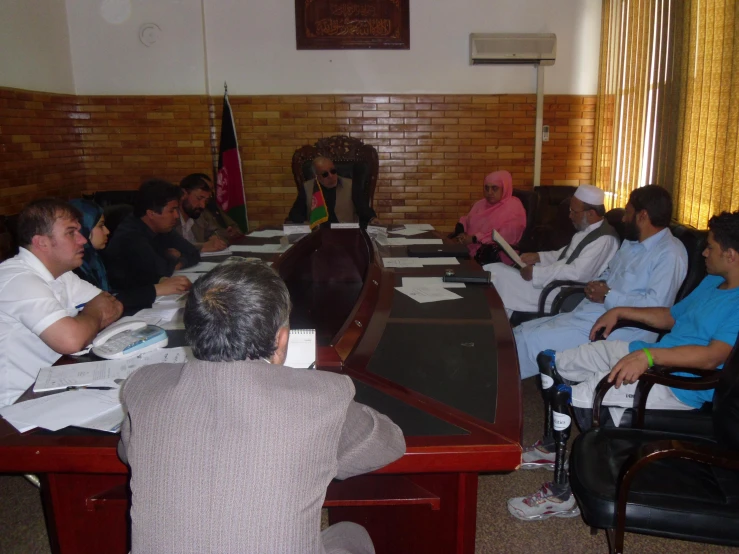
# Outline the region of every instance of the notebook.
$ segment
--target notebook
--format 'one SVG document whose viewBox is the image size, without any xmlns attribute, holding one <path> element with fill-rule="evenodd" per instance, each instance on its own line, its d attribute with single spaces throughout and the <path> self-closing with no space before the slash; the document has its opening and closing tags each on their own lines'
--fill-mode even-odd
<svg viewBox="0 0 739 554">
<path fill-rule="evenodd" d="M 315 364 L 316 356 L 316 338 L 315 329 L 291 329 L 289 336 L 287 355 L 284 365 L 293 368 L 309 368 Z"/>
<path fill-rule="evenodd" d="M 464 245 L 460 244 L 428 244 L 426 245 L 409 245 L 407 248 L 408 256 L 419 257 L 443 257 L 468 258 L 470 257 L 468 248 Z"/>
</svg>

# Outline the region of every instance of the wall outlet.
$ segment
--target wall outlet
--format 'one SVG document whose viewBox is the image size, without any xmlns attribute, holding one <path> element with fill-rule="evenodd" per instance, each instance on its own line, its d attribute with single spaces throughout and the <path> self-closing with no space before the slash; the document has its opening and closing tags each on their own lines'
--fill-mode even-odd
<svg viewBox="0 0 739 554">
<path fill-rule="evenodd" d="M 549 127 L 548 125 L 544 125 L 543 128 L 542 138 L 543 142 L 548 142 L 549 140 Z"/>
</svg>

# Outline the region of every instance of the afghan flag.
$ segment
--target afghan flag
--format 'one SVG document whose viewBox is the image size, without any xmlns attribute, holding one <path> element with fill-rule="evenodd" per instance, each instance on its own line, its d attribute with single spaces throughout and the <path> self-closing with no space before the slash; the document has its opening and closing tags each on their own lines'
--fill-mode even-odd
<svg viewBox="0 0 739 554">
<path fill-rule="evenodd" d="M 248 221 L 242 172 L 242 166 L 238 148 L 233 117 L 228 98 L 227 91 L 224 95 L 217 178 L 216 183 L 216 199 L 219 206 L 225 212 L 239 225 L 243 232 L 248 232 Z"/>
<path fill-rule="evenodd" d="M 311 230 L 317 226 L 329 220 L 326 204 L 321 187 L 317 179 L 315 181 L 311 203 L 310 224 Z"/>
</svg>

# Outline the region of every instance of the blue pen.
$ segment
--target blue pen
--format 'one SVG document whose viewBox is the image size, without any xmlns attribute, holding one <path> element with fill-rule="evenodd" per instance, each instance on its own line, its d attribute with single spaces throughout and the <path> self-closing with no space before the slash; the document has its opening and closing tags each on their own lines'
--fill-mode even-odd
<svg viewBox="0 0 739 554">
<path fill-rule="evenodd" d="M 85 307 L 86 303 L 83 303 L 76 306 L 75 307 L 76 310 L 79 310 Z"/>
</svg>

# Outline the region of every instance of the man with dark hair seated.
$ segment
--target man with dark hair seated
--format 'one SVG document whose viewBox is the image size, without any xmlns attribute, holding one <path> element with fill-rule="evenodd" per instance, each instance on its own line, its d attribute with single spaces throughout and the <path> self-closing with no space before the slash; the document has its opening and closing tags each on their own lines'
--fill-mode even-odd
<svg viewBox="0 0 739 554">
<path fill-rule="evenodd" d="M 40 369 L 53 364 L 64 354 L 72 354 L 85 348 L 99 331 L 120 317 L 124 308 L 113 296 L 79 278 L 73 271 L 82 264 L 86 240 L 80 233 L 81 213 L 68 203 L 54 199 L 41 199 L 30 203 L 19 213 L 17 228 L 19 252 L 16 256 L 0 264 L 0 407 L 12 404 L 35 380 Z"/>
<path fill-rule="evenodd" d="M 196 247 L 191 244 L 174 230 L 179 218 L 179 200 L 181 193 L 180 188 L 164 180 L 155 179 L 143 183 L 139 189 L 133 213 L 126 217 L 116 229 L 107 247 L 103 252 L 110 282 L 113 288 L 128 289 L 138 286 L 157 284 L 162 278 L 170 277 L 174 271 L 191 266 L 199 262 L 200 256 Z"/>
<path fill-rule="evenodd" d="M 668 226 L 672 211 L 672 201 L 668 191 L 658 185 L 648 185 L 632 191 L 623 216 L 625 240 L 598 280 L 589 282 L 585 289 L 586 297 L 573 311 L 526 322 L 516 327 L 514 333 L 521 377 L 528 378 L 538 374 L 536 359 L 539 352 L 553 345 L 563 349 L 576 347 L 587 342 L 590 329 L 597 319 L 609 309 L 619 306 L 646 307 L 670 307 L 687 273 L 687 253 L 681 241 L 673 236 Z M 630 341 L 656 339 L 656 333 L 635 328 L 622 328 L 614 332 L 613 339 Z"/>
<path fill-rule="evenodd" d="M 176 228 L 178 232 L 202 252 L 214 252 L 222 250 L 228 246 L 228 240 L 243 236 L 235 222 L 222 213 L 214 214 L 208 207 L 208 203 L 212 199 L 210 179 L 207 175 L 200 173 L 193 173 L 183 178 L 179 184 L 183 192 L 180 201 L 180 216 Z M 222 224 L 218 219 L 223 219 Z"/>
<path fill-rule="evenodd" d="M 290 299 L 286 285 L 273 270 L 260 261 L 220 265 L 198 280 L 190 292 L 184 315 L 187 340 L 196 359 L 184 364 L 162 364 L 140 368 L 124 385 L 121 397 L 128 414 L 123 424 L 118 454 L 131 468 L 131 493 L 132 551 L 164 554 L 184 552 L 258 553 L 374 553 L 372 542 L 364 527 L 351 523 L 338 523 L 319 534 L 321 510 L 327 487 L 334 477 L 342 479 L 378 469 L 404 455 L 405 443 L 401 430 L 385 416 L 353 400 L 355 389 L 349 376 L 318 370 L 295 369 L 284 366 L 288 347 Z"/>
<path fill-rule="evenodd" d="M 591 331 L 591 341 L 602 330 L 606 338 L 619 320 L 631 320 L 670 332 L 656 343 L 601 340 L 563 351 L 546 350 L 540 353 L 537 360 L 539 366 L 546 409 L 545 436 L 524 452 L 522 468 L 555 468 L 554 482 L 545 484 L 540 491 L 527 497 L 514 498 L 508 501 L 509 512 L 519 519 L 538 520 L 553 516 L 572 517 L 579 513 L 567 481 L 565 455 L 571 424 L 569 404 L 573 405 L 581 427 L 589 427 L 595 388 L 604 375 L 615 386 L 604 395 L 603 406 L 610 406 L 614 421 L 618 423 L 625 408 L 633 406 L 636 383 L 642 374 L 654 365 L 721 370 L 739 334 L 739 212 L 730 213 L 725 212 L 710 219 L 707 246 L 703 253 L 708 274 L 691 294 L 671 308 L 662 307 L 640 308 L 621 307 L 609 310 L 596 321 Z M 699 409 L 713 398 L 713 390 L 693 391 L 654 385 L 648 397 L 646 407 L 650 409 L 690 410 Z"/>
</svg>

